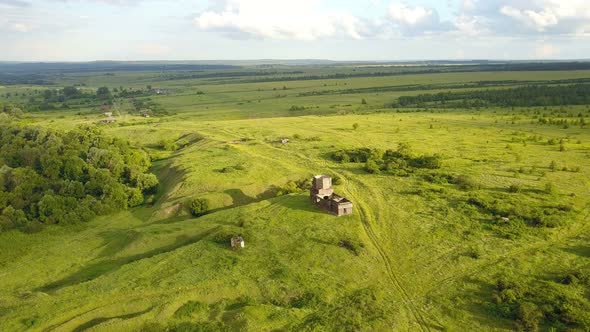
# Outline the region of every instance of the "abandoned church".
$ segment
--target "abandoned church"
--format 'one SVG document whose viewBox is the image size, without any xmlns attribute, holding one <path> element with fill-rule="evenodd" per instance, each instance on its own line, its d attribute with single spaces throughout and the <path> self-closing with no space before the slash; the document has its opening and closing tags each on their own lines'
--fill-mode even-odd
<svg viewBox="0 0 590 332">
<path fill-rule="evenodd" d="M 310 191 L 310 196 L 313 203 L 317 206 L 325 210 L 338 216 L 351 215 L 352 213 L 353 204 L 348 200 L 335 194 L 332 185 L 332 178 L 326 175 L 318 175 L 313 178 L 312 187 Z"/>
</svg>

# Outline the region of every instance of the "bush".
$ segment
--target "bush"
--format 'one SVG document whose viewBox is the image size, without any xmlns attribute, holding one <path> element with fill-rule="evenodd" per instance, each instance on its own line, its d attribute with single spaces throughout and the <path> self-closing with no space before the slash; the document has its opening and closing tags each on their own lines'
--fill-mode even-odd
<svg viewBox="0 0 590 332">
<path fill-rule="evenodd" d="M 481 185 L 478 181 L 473 178 L 469 176 L 463 175 L 461 175 L 455 178 L 455 184 L 459 186 L 460 189 L 465 190 L 476 190 L 481 189 Z"/>
<path fill-rule="evenodd" d="M 520 185 L 516 184 L 509 185 L 508 192 L 513 193 L 519 193 L 522 189 Z"/>
<path fill-rule="evenodd" d="M 550 182 L 548 182 L 547 184 L 546 182 L 544 189 L 545 193 L 550 194 L 552 194 L 556 193 L 556 188 L 554 184 Z"/>
<path fill-rule="evenodd" d="M 529 302 L 525 302 L 520 304 L 517 312 L 518 326 L 522 328 L 525 331 L 538 331 L 540 322 L 543 317 L 543 312 L 534 304 Z"/>
<path fill-rule="evenodd" d="M 181 306 L 174 314 L 175 317 L 182 318 L 187 318 L 192 317 L 193 313 L 206 309 L 207 307 L 206 305 L 200 302 L 196 301 L 188 301 L 188 302 Z"/>
<path fill-rule="evenodd" d="M 332 184 L 335 185 L 340 185 L 344 182 L 343 181 L 338 175 L 331 174 L 330 176 L 332 179 Z"/>
<path fill-rule="evenodd" d="M 380 168 L 376 161 L 372 159 L 368 159 L 365 165 L 365 170 L 369 173 L 373 174 L 377 174 L 380 173 Z"/>
<path fill-rule="evenodd" d="M 352 241 L 352 240 L 345 239 L 340 241 L 339 242 L 339 247 L 347 249 L 349 251 L 355 255 L 358 256 L 363 248 L 364 248 L 364 244 L 361 242 Z"/>
<path fill-rule="evenodd" d="M 276 196 L 282 196 L 295 193 L 300 193 L 310 189 L 311 188 L 311 184 L 309 180 L 310 179 L 299 179 L 301 180 L 287 182 L 284 186 L 278 188 Z"/>
<path fill-rule="evenodd" d="M 590 301 L 564 290 L 564 286 L 554 282 L 530 279 L 525 282 L 513 279 L 509 280 L 503 278 L 497 281 L 496 288 L 492 295 L 493 303 L 491 307 L 496 313 L 503 317 L 514 320 L 519 331 L 537 331 L 541 325 L 552 326 L 559 326 L 561 330 L 587 330 L 590 325 L 590 316 L 586 313 L 590 312 Z"/>
<path fill-rule="evenodd" d="M 410 164 L 411 166 L 416 168 L 435 169 L 439 169 L 442 165 L 442 158 L 438 155 L 428 156 L 424 155 L 417 158 L 411 159 Z"/>
<path fill-rule="evenodd" d="M 179 148 L 178 147 L 174 141 L 166 139 L 163 139 L 159 141 L 158 145 L 160 149 L 167 151 L 175 151 Z"/>
<path fill-rule="evenodd" d="M 195 198 L 189 202 L 188 207 L 190 212 L 193 216 L 198 217 L 207 214 L 207 213 L 209 209 L 209 202 L 207 199 L 199 198 Z"/>
<path fill-rule="evenodd" d="M 290 107 L 289 111 L 301 111 L 305 110 L 305 107 L 304 106 L 300 106 L 294 105 Z"/>
</svg>

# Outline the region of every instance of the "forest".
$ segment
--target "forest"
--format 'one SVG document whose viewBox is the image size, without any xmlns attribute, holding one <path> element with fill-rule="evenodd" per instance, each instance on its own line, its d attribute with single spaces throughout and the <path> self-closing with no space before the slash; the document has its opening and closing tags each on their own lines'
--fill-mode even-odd
<svg viewBox="0 0 590 332">
<path fill-rule="evenodd" d="M 88 126 L 83 126 L 64 133 L 45 128 L 23 126 L 9 123 L 0 125 L 0 208 L 0 231 L 16 228 L 28 232 L 39 230 L 43 224 L 73 224 L 87 221 L 98 215 L 103 215 L 143 204 L 147 196 L 154 194 L 158 184 L 156 176 L 148 172 L 151 162 L 146 153 L 139 149 L 133 148 L 125 140 L 105 136 L 99 129 Z"/>
<path fill-rule="evenodd" d="M 586 105 L 590 103 L 590 84 L 575 84 L 573 85 L 552 86 L 542 85 L 534 85 L 509 89 L 465 91 L 461 92 L 443 92 L 435 94 L 422 94 L 415 96 L 403 96 L 393 103 L 391 107 L 438 107 L 443 108 L 456 107 L 460 108 L 487 107 L 495 106 L 500 107 L 524 107 L 547 106 L 580 105 Z"/>
</svg>

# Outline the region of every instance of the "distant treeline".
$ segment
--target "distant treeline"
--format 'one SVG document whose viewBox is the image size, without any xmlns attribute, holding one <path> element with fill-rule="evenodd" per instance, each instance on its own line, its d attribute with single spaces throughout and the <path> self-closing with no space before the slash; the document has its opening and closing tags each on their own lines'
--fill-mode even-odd
<svg viewBox="0 0 590 332">
<path fill-rule="evenodd" d="M 144 151 L 132 148 L 127 141 L 106 136 L 94 127 L 82 127 L 66 133 L 50 130 L 3 123 L 0 127 L 0 205 L 0 231 L 16 228 L 25 231 L 34 231 L 39 229 L 42 224 L 72 224 L 90 220 L 97 215 L 101 215 L 143 204 L 145 199 L 144 195 L 154 194 L 158 184 L 157 178 L 148 171 L 151 164 L 149 157 Z"/>
<path fill-rule="evenodd" d="M 557 80 L 539 81 L 525 80 L 521 81 L 517 80 L 485 81 L 481 81 L 450 84 L 438 84 L 416 85 L 418 84 L 406 85 L 384 86 L 349 89 L 342 89 L 322 90 L 299 93 L 297 97 L 302 97 L 324 95 L 349 94 L 383 93 L 388 92 L 400 92 L 407 91 L 430 90 L 461 89 L 508 86 L 535 85 L 574 84 L 572 83 L 590 83 L 590 78 L 582 78 L 580 79 L 571 79 Z"/>
<path fill-rule="evenodd" d="M 192 64 L 148 62 L 126 62 L 104 61 L 103 62 L 71 63 L 66 62 L 60 63 L 0 63 L 0 72 L 11 73 L 75 73 L 98 72 L 129 72 L 152 71 L 181 71 L 190 70 L 194 71 L 199 70 L 224 70 L 241 68 L 233 65 L 213 64 Z"/>
<path fill-rule="evenodd" d="M 191 79 L 214 78 L 222 78 L 241 77 L 262 76 L 281 75 L 304 74 L 304 71 L 289 71 L 285 72 L 271 71 L 233 71 L 229 72 L 205 72 L 181 73 L 171 74 L 166 77 L 166 80 L 178 80 Z"/>
<path fill-rule="evenodd" d="M 104 73 L 127 72 L 139 72 L 200 71 L 237 69 L 241 67 L 229 65 L 215 64 L 208 65 L 202 64 L 147 63 L 111 62 L 104 62 L 78 63 L 0 63 L 0 85 L 21 85 L 25 84 L 38 85 L 50 85 L 55 84 L 55 80 L 61 77 L 62 74 L 85 73 Z"/>
<path fill-rule="evenodd" d="M 569 62 L 565 63 L 510 63 L 500 64 L 456 65 L 416 66 L 367 67 L 372 70 L 380 67 L 380 71 L 364 71 L 367 69 L 357 68 L 344 72 L 315 75 L 289 76 L 263 77 L 257 79 L 245 80 L 240 82 L 245 83 L 273 82 L 280 81 L 317 80 L 354 78 L 365 77 L 380 77 L 423 74 L 451 73 L 472 72 L 507 71 L 556 71 L 579 70 L 590 70 L 590 62 Z"/>
<path fill-rule="evenodd" d="M 313 72 L 309 66 L 290 66 L 293 70 L 282 71 L 272 70 L 249 70 L 244 67 L 220 64 L 208 64 L 141 62 L 125 62 L 106 61 L 86 63 L 0 63 L 0 84 L 4 85 L 25 84 L 48 85 L 53 83 L 64 74 L 85 73 L 103 73 L 110 75 L 119 72 L 173 72 L 163 79 L 170 80 L 208 78 L 245 78 L 239 82 L 246 83 L 287 81 L 337 79 L 364 77 L 379 77 L 420 74 L 503 71 L 551 71 L 590 70 L 590 62 L 512 63 L 462 63 L 452 64 L 442 62 L 427 63 L 419 66 L 414 63 L 403 63 L 356 67 L 352 64 L 347 67 L 343 67 L 337 63 L 322 66 L 323 74 L 305 74 Z"/>
<path fill-rule="evenodd" d="M 46 75 L 28 73 L 16 74 L 4 73 L 0 72 L 0 85 L 50 85 L 55 82 Z"/>
<path fill-rule="evenodd" d="M 578 84 L 574 85 L 548 86 L 547 85 L 537 86 L 529 86 L 510 89 L 469 91 L 457 92 L 443 92 L 435 94 L 423 94 L 415 96 L 402 96 L 390 106 L 395 107 L 422 107 L 459 108 L 482 107 L 494 106 L 499 107 L 523 107 L 546 106 L 577 105 L 583 105 L 590 104 L 590 84 Z"/>
</svg>

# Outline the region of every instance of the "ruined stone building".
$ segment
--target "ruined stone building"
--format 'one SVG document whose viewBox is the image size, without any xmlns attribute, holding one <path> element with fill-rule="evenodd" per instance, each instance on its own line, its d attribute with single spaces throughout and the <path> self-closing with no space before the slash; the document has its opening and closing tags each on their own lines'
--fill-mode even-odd
<svg viewBox="0 0 590 332">
<path fill-rule="evenodd" d="M 312 187 L 310 191 L 310 196 L 313 203 L 324 210 L 339 216 L 350 215 L 352 212 L 353 204 L 349 200 L 334 193 L 334 190 L 332 186 L 332 178 L 326 175 L 318 175 L 313 178 Z"/>
</svg>

